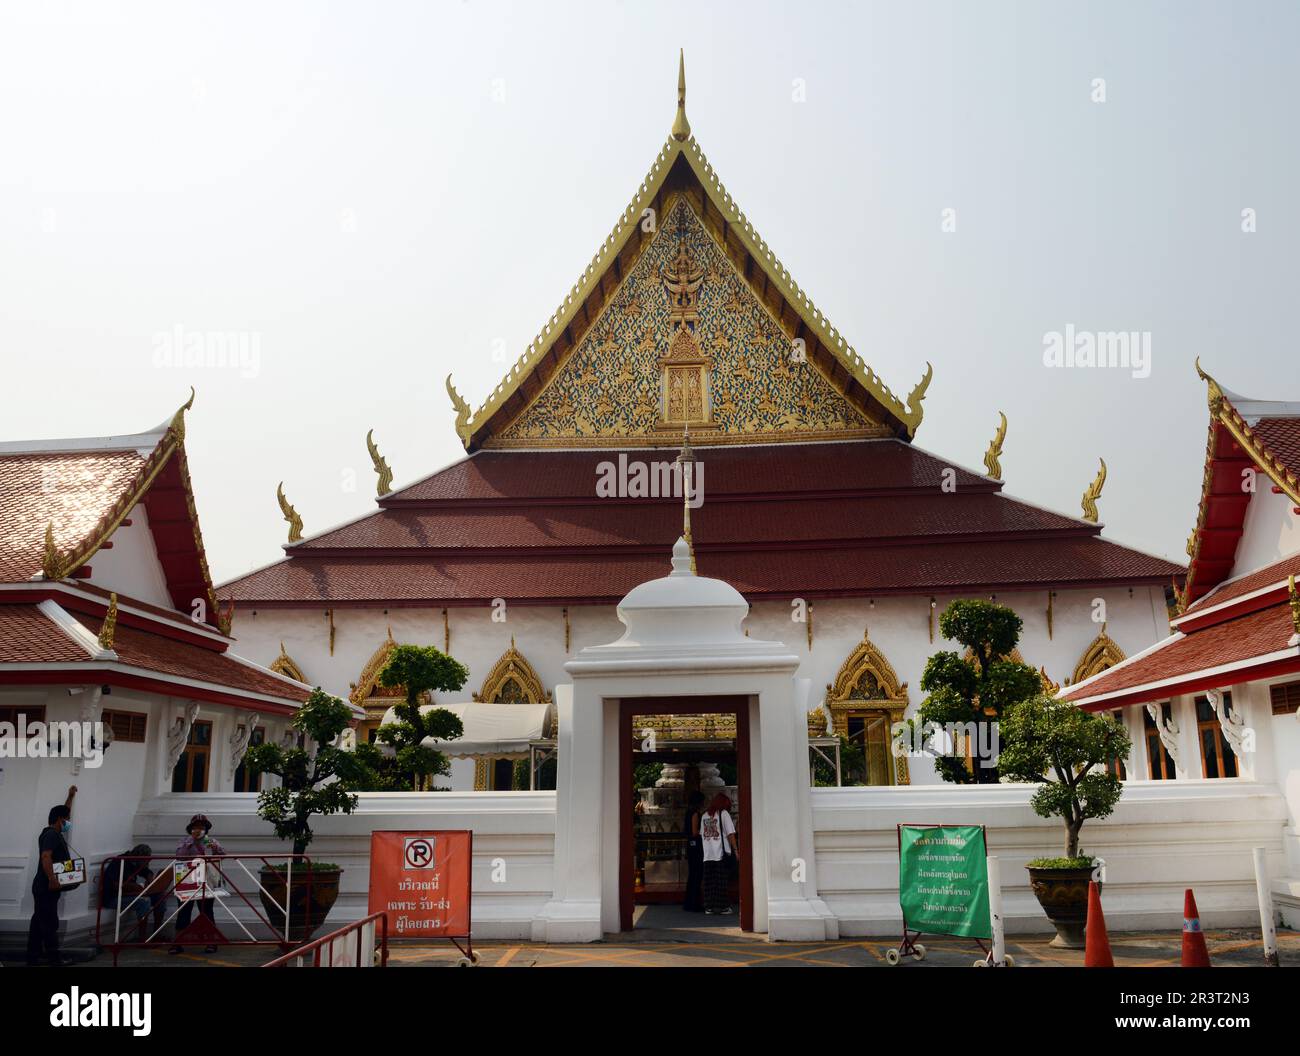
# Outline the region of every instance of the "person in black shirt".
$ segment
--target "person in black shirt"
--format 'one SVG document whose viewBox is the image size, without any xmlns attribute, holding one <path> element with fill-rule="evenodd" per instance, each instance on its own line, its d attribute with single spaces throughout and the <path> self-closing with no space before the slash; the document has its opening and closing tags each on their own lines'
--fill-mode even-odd
<svg viewBox="0 0 1300 1056">
<path fill-rule="evenodd" d="M 58 950 L 58 906 L 62 891 L 55 876 L 54 862 L 68 860 L 70 856 L 66 840 L 71 830 L 71 807 L 78 788 L 71 785 L 64 804 L 52 807 L 48 814 L 48 824 L 38 837 L 39 860 L 32 884 L 34 910 L 29 927 L 26 961 L 29 967 L 37 965 L 43 952 L 53 965 L 63 963 Z"/>
<path fill-rule="evenodd" d="M 146 844 L 138 844 L 130 850 L 106 860 L 103 867 L 101 891 L 101 904 L 105 909 L 116 911 L 120 905 L 125 912 L 128 908 L 134 912 L 137 925 L 137 942 L 143 943 L 150 934 L 147 927 L 149 914 L 152 908 L 154 921 L 153 935 L 161 931 L 165 907 L 166 881 L 147 866 L 153 850 Z"/>
</svg>

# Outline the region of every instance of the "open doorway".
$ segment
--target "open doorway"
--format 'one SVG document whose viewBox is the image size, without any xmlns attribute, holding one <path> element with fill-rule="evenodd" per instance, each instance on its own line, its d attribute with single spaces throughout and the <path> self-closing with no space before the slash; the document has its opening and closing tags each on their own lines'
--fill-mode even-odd
<svg viewBox="0 0 1300 1056">
<path fill-rule="evenodd" d="M 620 702 L 619 742 L 620 746 L 620 927 L 624 932 L 636 929 L 668 930 L 740 927 L 744 931 L 753 931 L 753 902 L 748 701 L 741 697 L 626 699 Z M 701 792 L 706 802 L 719 792 L 730 798 L 738 845 L 735 866 L 728 874 L 729 900 L 740 912 L 733 916 L 710 916 L 683 910 L 689 871 L 687 840 L 688 803 L 692 792 Z"/>
</svg>

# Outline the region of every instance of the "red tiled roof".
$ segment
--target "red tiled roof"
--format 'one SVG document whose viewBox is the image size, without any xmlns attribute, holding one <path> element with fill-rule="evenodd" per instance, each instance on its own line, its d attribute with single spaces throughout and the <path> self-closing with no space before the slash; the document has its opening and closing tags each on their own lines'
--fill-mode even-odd
<svg viewBox="0 0 1300 1056">
<path fill-rule="evenodd" d="M 80 543 L 112 508 L 136 478 L 146 459 L 134 450 L 0 454 L 0 581 L 22 581 L 41 571 L 46 527 L 53 520 L 55 544 L 62 549 L 69 549 Z"/>
<path fill-rule="evenodd" d="M 1000 495 L 1000 485 L 898 440 L 704 448 L 695 453 L 703 468 L 703 505 L 691 512 L 699 571 L 724 579 L 749 596 L 850 596 L 1039 586 L 1165 583 L 1182 572 L 1180 566 L 1099 539 L 1097 526 Z M 225 584 L 218 594 L 244 604 L 468 604 L 498 597 L 542 603 L 615 601 L 638 583 L 665 574 L 668 551 L 682 529 L 681 498 L 599 498 L 596 492 L 600 463 L 673 461 L 673 451 L 482 451 L 380 501 L 378 512 L 288 548 L 285 560 Z"/>
<path fill-rule="evenodd" d="M 193 501 L 185 451 L 183 407 L 167 425 L 149 433 L 95 440 L 52 441 L 47 450 L 24 450 L 31 445 L 6 445 L 0 452 L 0 582 L 25 582 L 43 572 L 46 531 L 52 524 L 54 544 L 64 558 L 69 576 L 85 572 L 87 564 L 138 504 L 143 504 L 158 557 L 175 609 L 188 614 L 196 600 L 204 601 L 208 624 L 218 626 L 218 615 Z"/>
<path fill-rule="evenodd" d="M 1260 418 L 1252 428 L 1254 435 L 1292 474 L 1300 476 L 1300 417 L 1279 416 Z"/>
<path fill-rule="evenodd" d="M 1300 670 L 1300 649 L 1287 645 L 1295 633 L 1289 606 L 1284 603 L 1248 613 L 1238 618 L 1213 625 L 1186 635 L 1175 635 L 1151 650 L 1119 665 L 1094 678 L 1064 691 L 1060 696 L 1064 700 L 1083 701 L 1125 690 L 1137 691 L 1153 684 L 1176 680 L 1156 694 L 1146 693 L 1147 700 L 1205 687 L 1186 682 L 1186 688 L 1180 691 L 1178 680 L 1185 677 L 1189 680 L 1199 672 L 1292 649 L 1295 665 Z M 1218 678 L 1225 683 L 1250 679 L 1250 674 L 1244 671 L 1232 678 Z M 1123 701 L 1111 701 L 1111 707 Z"/>
<path fill-rule="evenodd" d="M 1196 613 L 1246 595 L 1260 589 L 1286 580 L 1288 576 L 1294 574 L 1300 577 L 1300 552 L 1234 580 L 1224 583 L 1204 596 L 1186 610 L 1185 616 Z"/>
<path fill-rule="evenodd" d="M 34 604 L 0 604 L 0 663 L 83 662 L 90 660 L 89 653 L 69 637 Z"/>
<path fill-rule="evenodd" d="M 222 652 L 119 624 L 114 635 L 113 649 L 121 662 L 147 670 L 296 701 L 304 701 L 310 692 L 234 659 Z M 97 635 L 103 621 L 80 613 L 73 613 L 76 619 Z"/>
<path fill-rule="evenodd" d="M 225 689 L 274 697 L 287 702 L 302 702 L 310 691 L 242 662 L 220 650 L 117 623 L 113 648 L 119 665 L 127 665 L 145 673 L 151 672 L 202 682 Z M 97 664 L 107 669 L 114 661 L 100 661 L 34 604 L 1 604 L 0 609 L 0 682 L 23 676 L 5 665 L 26 664 L 49 664 L 56 669 L 63 664 L 88 665 L 80 670 L 94 670 Z M 97 637 L 103 623 L 103 618 L 74 612 L 69 614 Z M 74 681 L 80 676 L 70 672 L 67 679 Z"/>
</svg>

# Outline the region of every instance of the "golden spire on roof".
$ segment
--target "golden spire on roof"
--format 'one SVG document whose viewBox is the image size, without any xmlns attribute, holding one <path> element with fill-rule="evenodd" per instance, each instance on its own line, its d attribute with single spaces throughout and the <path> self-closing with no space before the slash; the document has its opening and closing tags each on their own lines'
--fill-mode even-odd
<svg viewBox="0 0 1300 1056">
<path fill-rule="evenodd" d="M 387 462 L 380 453 L 373 439 L 373 428 L 367 432 L 366 440 L 367 448 L 373 463 L 373 467 L 378 476 L 377 487 L 377 493 L 380 498 L 392 490 L 393 473 Z"/>
<path fill-rule="evenodd" d="M 1096 477 L 1083 494 L 1081 502 L 1084 519 L 1094 523 L 1098 522 L 1099 514 L 1096 500 L 1101 496 L 1102 490 L 1107 474 L 1107 469 L 1104 459 L 1099 459 L 1100 467 Z"/>
<path fill-rule="evenodd" d="M 103 650 L 112 650 L 114 646 L 115 631 L 118 613 L 118 602 L 117 595 L 114 591 L 110 596 L 110 602 L 102 625 L 98 635 L 98 643 Z"/>
<path fill-rule="evenodd" d="M 288 542 L 293 543 L 300 541 L 302 537 L 303 522 L 296 510 L 287 500 L 283 491 L 283 481 L 277 487 L 277 497 L 284 519 L 289 525 Z"/>
<path fill-rule="evenodd" d="M 690 520 L 691 483 L 694 475 L 692 468 L 696 460 L 689 439 L 689 430 L 685 427 L 683 435 L 683 448 L 675 461 L 680 466 L 679 477 L 682 483 L 683 499 L 683 538 L 690 552 L 690 568 L 692 575 L 697 572 Z"/>
<path fill-rule="evenodd" d="M 189 399 L 176 411 L 170 423 L 170 427 L 180 439 L 184 439 L 185 433 L 185 423 L 184 418 L 185 412 L 191 408 L 194 402 L 195 396 L 195 390 L 192 385 Z"/>
<path fill-rule="evenodd" d="M 675 140 L 684 141 L 690 137 L 691 131 L 685 112 L 685 104 L 686 86 L 684 64 L 684 49 L 680 49 L 679 58 L 678 98 L 676 115 L 671 130 L 671 135 Z"/>
<path fill-rule="evenodd" d="M 1222 389 L 1213 377 L 1203 370 L 1200 365 L 1198 356 L 1195 361 L 1195 368 L 1199 377 L 1207 383 L 1207 401 L 1212 415 L 1217 417 L 1221 410 L 1225 397 Z"/>
</svg>

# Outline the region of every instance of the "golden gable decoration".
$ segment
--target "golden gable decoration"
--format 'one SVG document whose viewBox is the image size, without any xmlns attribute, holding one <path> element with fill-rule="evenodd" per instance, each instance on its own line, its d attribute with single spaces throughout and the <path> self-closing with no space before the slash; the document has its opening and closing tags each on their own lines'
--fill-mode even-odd
<svg viewBox="0 0 1300 1056">
<path fill-rule="evenodd" d="M 283 641 L 280 642 L 280 652 L 276 659 L 269 665 L 269 670 L 304 683 L 308 681 L 300 666 L 287 654 Z"/>
<path fill-rule="evenodd" d="M 1076 665 L 1070 684 L 1075 684 L 1101 673 L 1126 659 L 1124 652 L 1107 634 L 1104 622 L 1101 631 L 1084 651 Z"/>
<path fill-rule="evenodd" d="M 869 632 L 865 629 L 863 639 L 850 653 L 841 666 L 833 683 L 828 684 L 825 705 L 830 714 L 830 734 L 847 738 L 850 718 L 862 718 L 865 723 L 863 734 L 869 772 L 873 784 L 910 784 L 910 777 L 906 755 L 893 755 L 892 725 L 902 721 L 909 701 L 906 683 L 901 683 L 890 662 L 869 638 Z M 887 764 L 892 755 L 893 767 Z"/>
<path fill-rule="evenodd" d="M 551 703 L 551 698 L 531 664 L 516 647 L 513 635 L 510 646 L 492 667 L 479 691 L 473 695 L 473 700 L 477 702 L 510 704 L 515 703 Z"/>
<path fill-rule="evenodd" d="M 818 310 L 739 209 L 702 152 L 686 121 L 684 69 L 679 69 L 677 111 L 672 130 L 635 195 L 565 300 L 478 410 L 473 412 L 448 379 L 446 387 L 456 410 L 456 431 L 469 452 L 482 447 L 596 446 L 621 437 L 642 436 L 653 441 L 655 371 L 643 369 L 665 351 L 671 336 L 663 326 L 649 328 L 652 360 L 627 363 L 633 349 L 644 354 L 648 318 L 666 322 L 661 268 L 677 256 L 664 250 L 672 211 L 687 199 L 696 229 L 707 232 L 708 253 L 693 240 L 685 293 L 699 300 L 699 345 L 721 356 L 729 342 L 732 356 L 749 352 L 757 366 L 774 370 L 769 348 L 736 348 L 745 327 L 733 333 L 719 333 L 718 316 L 759 306 L 767 326 L 780 333 L 796 375 L 819 378 L 829 391 L 801 391 L 796 411 L 767 394 L 772 404 L 755 417 L 759 395 L 746 406 L 744 393 L 726 391 L 715 374 L 714 412 L 731 402 L 745 412 L 746 432 L 725 425 L 706 438 L 711 443 L 752 442 L 756 439 L 825 437 L 828 426 L 815 420 L 823 398 L 852 408 L 838 434 L 913 437 L 923 418 L 923 402 L 932 374 L 930 366 L 904 401 L 894 394 Z M 568 385 L 546 398 L 556 377 L 567 370 L 582 376 L 592 357 L 609 358 L 617 359 L 604 370 L 586 375 L 593 389 L 576 402 Z M 654 271 L 638 270 L 648 255 L 654 255 Z"/>
</svg>

